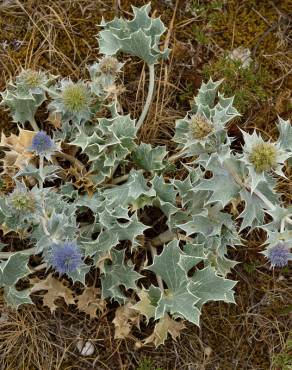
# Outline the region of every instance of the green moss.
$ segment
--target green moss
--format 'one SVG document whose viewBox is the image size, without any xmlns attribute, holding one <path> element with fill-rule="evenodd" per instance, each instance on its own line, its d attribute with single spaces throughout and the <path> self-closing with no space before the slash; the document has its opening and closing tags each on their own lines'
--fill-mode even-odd
<svg viewBox="0 0 292 370">
<path fill-rule="evenodd" d="M 159 367 L 158 369 L 150 358 L 143 358 L 140 363 L 137 369 L 135 370 L 165 370 Z"/>
<path fill-rule="evenodd" d="M 208 80 L 211 76 L 214 80 L 225 79 L 219 90 L 229 97 L 235 93 L 235 97 L 234 104 L 238 111 L 243 114 L 257 103 L 264 102 L 267 98 L 271 96 L 271 91 L 268 90 L 268 86 L 270 81 L 270 77 L 268 73 L 264 68 L 258 69 L 252 64 L 247 68 L 242 68 L 241 62 L 239 61 L 230 60 L 226 55 L 223 56 L 203 67 L 203 75 L 205 80 Z"/>
<path fill-rule="evenodd" d="M 285 347 L 282 352 L 274 356 L 273 361 L 272 369 L 291 370 L 292 368 L 292 337 L 290 334 L 290 336 L 287 340 Z"/>
</svg>

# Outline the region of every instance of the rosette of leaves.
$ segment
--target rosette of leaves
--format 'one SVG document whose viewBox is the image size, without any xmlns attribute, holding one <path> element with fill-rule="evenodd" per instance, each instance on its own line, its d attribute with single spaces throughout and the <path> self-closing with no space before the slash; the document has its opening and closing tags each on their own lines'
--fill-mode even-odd
<svg viewBox="0 0 292 370">
<path fill-rule="evenodd" d="M 182 156 L 195 156 L 214 153 L 219 151 L 223 152 L 228 149 L 232 139 L 226 133 L 225 127 L 227 123 L 239 115 L 238 111 L 233 106 L 234 97 L 226 98 L 221 94 L 217 92 L 218 88 L 222 81 L 213 82 L 211 78 L 207 83 L 203 83 L 199 90 L 198 94 L 194 99 L 191 110 L 184 119 L 180 119 L 176 121 L 175 135 L 172 140 L 178 143 L 178 147 Z"/>
<path fill-rule="evenodd" d="M 29 69 L 25 70 L 23 69 L 13 82 L 8 83 L 8 85 L 5 91 L 1 93 L 2 99 L 0 104 L 8 107 L 9 108 L 14 122 L 22 124 L 29 122 L 35 130 L 38 130 L 34 117 L 38 108 L 46 99 L 45 89 L 49 86 L 56 77 L 41 71 L 36 71 Z"/>
<path fill-rule="evenodd" d="M 160 38 L 166 29 L 162 22 L 159 18 L 150 18 L 149 13 L 151 8 L 150 3 L 139 8 L 132 6 L 134 16 L 133 20 L 128 21 L 122 18 L 116 18 L 109 22 L 102 21 L 100 26 L 104 29 L 98 33 L 98 37 L 100 52 L 106 55 L 114 55 L 121 51 L 138 57 L 150 65 L 156 64 L 159 59 L 168 57 L 169 49 L 160 52 L 159 45 Z"/>
</svg>

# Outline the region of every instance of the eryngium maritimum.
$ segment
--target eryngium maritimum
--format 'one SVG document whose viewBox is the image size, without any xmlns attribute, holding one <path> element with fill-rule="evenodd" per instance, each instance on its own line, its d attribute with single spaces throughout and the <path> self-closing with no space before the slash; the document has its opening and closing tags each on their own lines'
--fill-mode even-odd
<svg viewBox="0 0 292 370">
<path fill-rule="evenodd" d="M 190 123 L 190 130 L 193 137 L 195 139 L 199 140 L 204 138 L 210 134 L 214 129 L 213 125 L 212 124 L 208 119 L 203 116 L 199 114 L 198 114 L 191 116 Z"/>
<path fill-rule="evenodd" d="M 115 75 L 119 70 L 120 68 L 120 64 L 116 58 L 110 56 L 106 56 L 100 60 L 99 65 L 100 71 L 105 74 Z"/>
<path fill-rule="evenodd" d="M 283 267 L 287 265 L 289 260 L 289 254 L 290 256 L 289 250 L 286 244 L 282 242 L 280 242 L 268 250 L 268 257 L 273 267 Z"/>
<path fill-rule="evenodd" d="M 253 147 L 249 156 L 249 160 L 253 165 L 255 169 L 255 171 L 259 173 L 265 171 L 269 171 L 273 169 L 276 165 L 277 163 L 277 151 L 275 147 L 272 143 L 259 143 Z"/>
<path fill-rule="evenodd" d="M 30 150 L 35 152 L 39 155 L 44 155 L 49 154 L 53 151 L 55 146 L 53 140 L 43 131 L 39 131 L 41 132 L 36 133 L 32 140 L 32 144 L 31 145 Z"/>
<path fill-rule="evenodd" d="M 52 245 L 50 253 L 49 262 L 54 269 L 61 274 L 66 274 L 71 273 L 77 270 L 80 266 L 82 262 L 82 255 L 78 246 L 74 241 L 70 241 L 60 244 L 56 244 Z"/>
<path fill-rule="evenodd" d="M 14 211 L 18 212 L 19 213 L 31 213 L 35 211 L 36 203 L 34 197 L 28 192 L 27 191 L 15 190 L 10 196 L 9 201 L 10 199 L 10 204 Z"/>
<path fill-rule="evenodd" d="M 36 71 L 29 69 L 26 70 L 22 70 L 20 74 L 17 76 L 16 81 L 23 84 L 26 88 L 31 89 L 41 88 L 43 86 L 47 84 L 48 80 L 44 72 Z"/>
<path fill-rule="evenodd" d="M 85 84 L 80 82 L 76 83 L 70 82 L 63 86 L 62 97 L 63 103 L 66 110 L 72 113 L 79 113 L 83 111 L 88 109 L 88 105 L 90 104 L 90 93 L 88 88 Z"/>
</svg>

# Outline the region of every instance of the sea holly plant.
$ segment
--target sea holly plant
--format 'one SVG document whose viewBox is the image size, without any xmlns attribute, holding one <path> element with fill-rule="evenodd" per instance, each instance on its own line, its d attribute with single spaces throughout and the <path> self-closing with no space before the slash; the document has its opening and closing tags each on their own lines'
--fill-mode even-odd
<svg viewBox="0 0 292 370">
<path fill-rule="evenodd" d="M 117 338 L 125 338 L 141 320 L 155 328 L 152 335 L 145 339 L 145 343 L 163 344 L 169 333 L 175 340 L 184 326 L 184 320 L 199 326 L 202 306 L 210 301 L 236 302 L 234 287 L 236 283 L 227 276 L 239 261 L 232 260 L 230 251 L 248 242 L 250 232 L 258 227 L 267 235 L 261 253 L 271 268 L 279 269 L 287 266 L 292 259 L 292 211 L 276 191 L 278 177 L 285 177 L 291 156 L 292 129 L 289 122 L 279 118 L 277 140 L 269 140 L 256 131 L 244 133 L 238 139 L 229 135 L 228 124 L 240 114 L 233 106 L 233 98 L 224 96 L 219 92 L 221 81 L 208 81 L 203 83 L 184 118 L 177 120 L 173 140 L 176 145 L 176 154 L 170 155 L 167 148 L 139 142 L 137 135 L 150 106 L 154 89 L 154 66 L 168 56 L 169 50 L 162 50 L 160 43 L 165 27 L 160 19 L 150 17 L 150 4 L 138 8 L 133 7 L 134 19 L 116 18 L 111 22 L 102 21 L 98 39 L 101 56 L 88 68 L 89 79 L 76 81 L 59 78 L 40 71 L 22 70 L 2 94 L 1 104 L 9 108 L 13 121 L 22 126 L 30 123 L 35 132 L 19 127 L 19 135 L 1 136 L 4 164 L 2 176 L 10 176 L 15 189 L 6 192 L 1 190 L 0 207 L 0 223 L 2 239 L 0 245 L 0 286 L 8 305 L 14 307 L 35 302 L 35 292 L 43 292 L 43 304 L 53 312 L 58 308 L 57 299 L 62 297 L 67 304 L 74 305 L 94 318 L 115 300 L 119 305 L 114 321 Z M 123 88 L 118 86 L 123 54 L 139 58 L 149 65 L 149 93 L 137 123 L 130 112 L 122 113 L 119 95 Z M 37 122 L 37 110 L 41 106 L 60 120 L 58 126 Z M 178 165 L 183 176 L 175 176 Z M 13 165 L 13 174 L 8 168 Z"/>
</svg>

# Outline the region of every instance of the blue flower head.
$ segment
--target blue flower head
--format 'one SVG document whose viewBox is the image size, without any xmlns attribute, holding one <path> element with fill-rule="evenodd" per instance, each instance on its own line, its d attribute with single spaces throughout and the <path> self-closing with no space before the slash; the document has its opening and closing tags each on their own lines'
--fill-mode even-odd
<svg viewBox="0 0 292 370">
<path fill-rule="evenodd" d="M 41 132 L 36 133 L 32 140 L 32 143 L 30 149 L 31 151 L 35 151 L 38 155 L 47 155 L 51 153 L 54 150 L 55 146 L 54 141 L 43 131 L 39 131 Z"/>
<path fill-rule="evenodd" d="M 268 257 L 273 267 L 283 267 L 287 265 L 289 260 L 290 255 L 289 250 L 286 244 L 281 242 L 280 242 L 268 250 Z"/>
<path fill-rule="evenodd" d="M 70 241 L 60 244 L 56 244 L 52 245 L 50 253 L 49 262 L 53 268 L 61 274 L 66 274 L 74 272 L 81 265 L 82 261 L 82 255 L 78 246 L 75 242 Z"/>
</svg>

